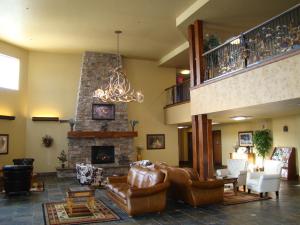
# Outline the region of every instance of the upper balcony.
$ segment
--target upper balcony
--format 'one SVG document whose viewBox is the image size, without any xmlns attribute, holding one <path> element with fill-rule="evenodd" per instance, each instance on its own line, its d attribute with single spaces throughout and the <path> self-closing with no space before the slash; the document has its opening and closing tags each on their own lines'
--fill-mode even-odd
<svg viewBox="0 0 300 225">
<path fill-rule="evenodd" d="M 202 67 L 200 82 L 191 88 L 191 113 L 192 115 L 213 113 L 270 103 L 292 99 L 300 98 L 300 64 L 300 6 L 299 4 L 289 10 L 247 31 L 217 47 L 203 54 L 200 60 L 202 63 Z"/>
</svg>

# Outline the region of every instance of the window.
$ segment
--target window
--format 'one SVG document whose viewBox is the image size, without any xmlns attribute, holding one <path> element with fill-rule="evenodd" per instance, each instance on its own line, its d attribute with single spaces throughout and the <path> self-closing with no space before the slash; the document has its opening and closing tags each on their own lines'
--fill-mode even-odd
<svg viewBox="0 0 300 225">
<path fill-rule="evenodd" d="M 4 88 L 8 89 L 17 90 L 19 89 L 19 76 L 20 64 L 20 60 L 16 58 L 1 54 L 0 55 L 0 88 Z"/>
</svg>

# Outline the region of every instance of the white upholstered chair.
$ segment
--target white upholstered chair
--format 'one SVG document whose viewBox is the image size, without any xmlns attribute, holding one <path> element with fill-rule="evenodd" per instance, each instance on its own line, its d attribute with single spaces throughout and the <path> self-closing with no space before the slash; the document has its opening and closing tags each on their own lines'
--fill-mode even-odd
<svg viewBox="0 0 300 225">
<path fill-rule="evenodd" d="M 283 165 L 282 162 L 273 160 L 265 160 L 264 163 L 264 172 L 260 172 L 250 173 L 247 180 L 247 184 L 248 194 L 252 191 L 260 193 L 260 196 L 263 197 L 263 193 L 265 193 L 272 192 L 276 192 L 276 195 L 278 198 L 279 194 L 280 182 L 281 170 Z"/>
<path fill-rule="evenodd" d="M 242 186 L 244 187 L 244 192 L 247 178 L 247 166 L 248 164 L 246 159 L 228 159 L 227 162 L 227 169 L 220 169 L 216 171 L 217 178 L 218 177 L 234 177 L 238 178 L 237 183 L 237 187 Z"/>
</svg>

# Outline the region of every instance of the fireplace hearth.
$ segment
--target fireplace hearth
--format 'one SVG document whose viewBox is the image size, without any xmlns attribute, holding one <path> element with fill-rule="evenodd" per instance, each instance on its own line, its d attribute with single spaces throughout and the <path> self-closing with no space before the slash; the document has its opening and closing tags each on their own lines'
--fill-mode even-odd
<svg viewBox="0 0 300 225">
<path fill-rule="evenodd" d="M 101 164 L 114 163 L 115 161 L 115 153 L 114 146 L 92 146 L 91 160 L 92 164 Z"/>
</svg>

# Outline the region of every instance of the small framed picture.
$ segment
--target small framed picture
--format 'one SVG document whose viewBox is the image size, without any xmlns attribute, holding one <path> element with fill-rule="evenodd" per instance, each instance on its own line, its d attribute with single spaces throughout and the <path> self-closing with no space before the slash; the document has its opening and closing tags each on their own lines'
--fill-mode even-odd
<svg viewBox="0 0 300 225">
<path fill-rule="evenodd" d="M 243 147 L 253 146 L 253 131 L 243 131 L 238 133 L 239 143 L 240 146 Z"/>
<path fill-rule="evenodd" d="M 153 150 L 158 149 L 165 149 L 165 134 L 147 134 L 147 149 Z"/>
<path fill-rule="evenodd" d="M 92 119 L 95 120 L 115 120 L 115 105 L 113 104 L 93 104 L 92 107 Z"/>
<path fill-rule="evenodd" d="M 9 144 L 9 135 L 7 134 L 0 134 L 0 154 L 8 154 Z"/>
</svg>

